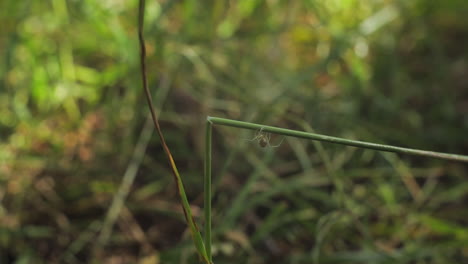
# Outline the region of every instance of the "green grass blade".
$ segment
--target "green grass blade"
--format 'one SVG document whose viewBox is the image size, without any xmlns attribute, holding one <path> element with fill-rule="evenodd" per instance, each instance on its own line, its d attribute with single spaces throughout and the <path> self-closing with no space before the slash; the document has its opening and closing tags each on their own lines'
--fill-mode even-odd
<svg viewBox="0 0 468 264">
<path fill-rule="evenodd" d="M 264 125 L 246 122 L 216 117 L 207 117 L 208 121 L 214 124 L 222 125 L 241 128 L 254 130 L 258 130 L 262 129 L 263 132 L 273 133 L 288 136 L 333 143 L 369 149 L 405 154 L 443 159 L 455 161 L 468 162 L 468 156 L 464 155 L 453 154 L 422 150 L 407 148 L 361 141 L 352 140 L 336 137 L 313 133 L 311 133 Z"/>
<path fill-rule="evenodd" d="M 146 51 L 144 41 L 143 30 L 144 20 L 145 0 L 139 0 L 138 27 L 138 33 L 140 52 L 140 56 L 141 76 L 144 90 L 154 125 L 159 136 L 164 150 L 167 157 L 177 186 L 178 192 L 182 205 L 185 218 L 189 228 L 198 253 L 205 263 L 210 264 L 211 262 L 207 254 L 202 237 L 193 218 L 190 207 L 181 178 L 174 160 L 161 130 L 153 104 L 151 94 L 148 87 L 146 72 Z"/>
<path fill-rule="evenodd" d="M 209 261 L 212 261 L 211 250 L 211 172 L 212 148 L 211 144 L 212 140 L 212 123 L 208 121 L 206 123 L 205 152 L 205 165 L 204 169 L 205 173 L 204 178 L 204 215 L 205 221 L 204 236 L 207 256 Z"/>
</svg>

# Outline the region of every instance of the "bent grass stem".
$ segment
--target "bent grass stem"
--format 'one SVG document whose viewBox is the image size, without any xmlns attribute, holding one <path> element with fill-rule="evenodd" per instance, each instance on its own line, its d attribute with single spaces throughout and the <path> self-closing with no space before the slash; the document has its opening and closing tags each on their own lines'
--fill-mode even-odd
<svg viewBox="0 0 468 264">
<path fill-rule="evenodd" d="M 212 125 L 220 125 L 260 131 L 267 133 L 273 133 L 281 135 L 332 143 L 368 149 L 412 155 L 456 161 L 463 162 L 468 162 L 468 156 L 455 154 L 438 152 L 415 149 L 375 143 L 347 139 L 338 137 L 334 137 L 320 134 L 275 127 L 223 118 L 207 116 L 206 124 L 205 153 L 204 200 L 204 209 L 205 223 L 204 238 L 207 254 L 211 262 L 211 195 L 211 177 Z"/>
<path fill-rule="evenodd" d="M 263 125 L 241 121 L 215 117 L 207 117 L 207 122 L 214 124 L 235 127 L 253 130 L 257 130 L 262 129 L 263 132 L 273 133 L 281 135 L 320 141 L 363 148 L 397 153 L 428 157 L 455 161 L 468 162 L 468 156 L 455 154 L 430 151 L 408 148 L 394 146 L 354 140 L 351 140 L 338 137 L 334 137 L 320 134 L 300 131 L 270 126 Z"/>
</svg>

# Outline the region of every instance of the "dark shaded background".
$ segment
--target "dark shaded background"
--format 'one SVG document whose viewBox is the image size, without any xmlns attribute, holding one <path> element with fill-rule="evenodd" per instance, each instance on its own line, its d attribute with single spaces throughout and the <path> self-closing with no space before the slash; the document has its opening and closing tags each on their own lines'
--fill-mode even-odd
<svg viewBox="0 0 468 264">
<path fill-rule="evenodd" d="M 468 155 L 468 2 L 463 0 L 432 1 L 374 0 L 292 1 L 270 0 L 208 1 L 147 1 L 145 22 L 150 83 L 160 114 L 161 125 L 182 175 L 196 217 L 202 227 L 203 152 L 205 119 L 207 115 L 229 118 L 342 137 Z M 64 1 L 23 1 L 3 0 L 0 6 L 0 263 L 198 263 L 183 217 L 174 183 L 157 136 L 150 137 L 153 127 L 144 124 L 148 114 L 139 76 L 137 36 L 137 1 L 110 0 Z M 261 148 L 249 141 L 255 134 L 234 128 L 216 127 L 214 131 L 213 172 L 216 192 L 213 205 L 214 261 L 220 263 L 465 263 L 468 258 L 468 166 L 461 163 L 391 154 L 288 138 L 277 148 Z M 110 209 L 122 185 L 130 191 L 121 208 Z M 116 215 L 115 226 L 105 218 L 108 213 Z M 272 145 L 282 139 L 272 135 Z"/>
</svg>

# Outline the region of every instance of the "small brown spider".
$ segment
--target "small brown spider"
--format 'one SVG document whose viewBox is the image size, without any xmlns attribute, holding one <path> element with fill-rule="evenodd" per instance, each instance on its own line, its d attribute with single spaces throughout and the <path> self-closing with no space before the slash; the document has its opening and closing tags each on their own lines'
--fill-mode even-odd
<svg viewBox="0 0 468 264">
<path fill-rule="evenodd" d="M 279 147 L 282 143 L 284 139 L 284 136 L 283 139 L 276 145 L 271 145 L 270 143 L 271 137 L 271 133 L 263 132 L 263 126 L 256 134 L 254 138 L 251 139 L 247 139 L 247 140 L 252 141 L 258 141 L 260 147 L 264 148 L 266 147 L 270 147 L 274 148 Z"/>
</svg>

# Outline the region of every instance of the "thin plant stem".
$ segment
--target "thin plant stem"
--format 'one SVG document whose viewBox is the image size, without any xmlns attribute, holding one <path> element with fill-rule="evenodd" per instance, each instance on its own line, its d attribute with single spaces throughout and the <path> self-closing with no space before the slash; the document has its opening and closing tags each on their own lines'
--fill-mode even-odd
<svg viewBox="0 0 468 264">
<path fill-rule="evenodd" d="M 207 257 L 206 250 L 203 240 L 193 217 L 183 183 L 175 162 L 168 146 L 167 145 L 158 120 L 148 85 L 146 70 L 146 51 L 143 30 L 144 26 L 144 22 L 145 0 L 139 0 L 138 19 L 138 34 L 140 53 L 140 66 L 142 83 L 147 102 L 156 131 L 159 136 L 163 149 L 168 160 L 176 184 L 184 215 L 197 251 L 203 261 L 207 264 L 211 264 Z"/>
<path fill-rule="evenodd" d="M 212 117 L 208 116 L 206 124 L 205 150 L 204 199 L 205 233 L 204 239 L 208 258 L 211 261 L 211 201 L 212 194 L 211 185 L 212 135 L 212 125 L 221 125 L 246 129 L 255 130 L 260 130 L 264 132 L 313 140 L 363 148 L 396 153 L 443 159 L 453 161 L 468 162 L 468 156 L 415 149 L 361 141 L 351 140 L 338 137 L 334 137 L 320 134 L 300 131 L 276 127 L 229 119 L 216 117 Z"/>
<path fill-rule="evenodd" d="M 454 161 L 468 162 L 468 155 L 462 155 L 446 153 L 407 148 L 375 143 L 352 140 L 313 133 L 299 131 L 276 127 L 240 121 L 222 118 L 208 116 L 206 121 L 214 124 L 235 127 L 253 130 L 258 130 L 262 129 L 262 131 L 281 135 L 307 139 L 320 141 L 363 148 L 397 153 L 442 159 Z"/>
<path fill-rule="evenodd" d="M 204 183 L 204 214 L 205 222 L 204 233 L 204 237 L 205 247 L 208 259 L 211 263 L 212 260 L 211 249 L 211 199 L 212 201 L 211 192 L 212 194 L 211 185 L 211 171 L 212 149 L 212 122 L 206 122 L 205 152 Z"/>
</svg>

